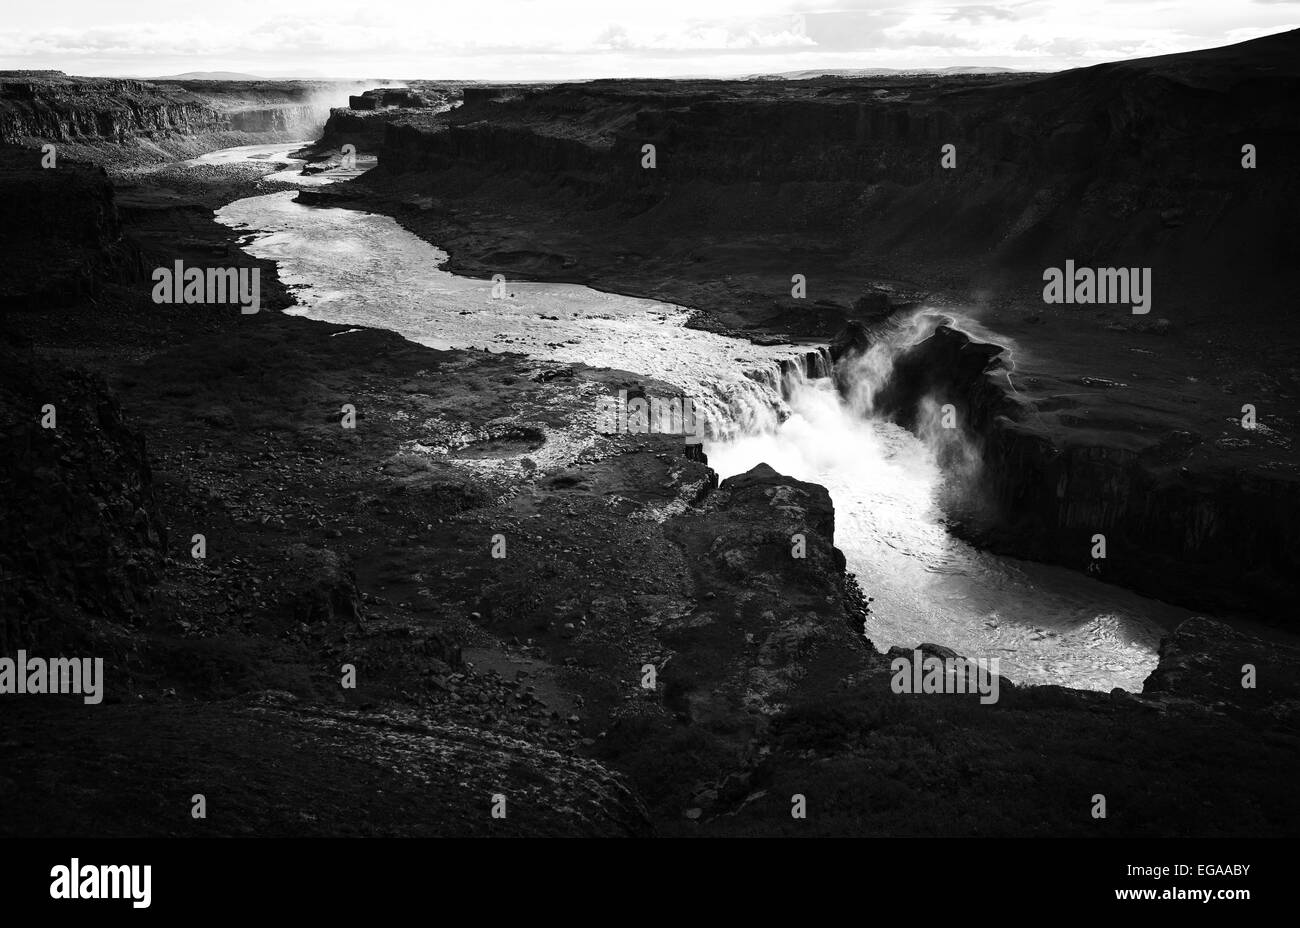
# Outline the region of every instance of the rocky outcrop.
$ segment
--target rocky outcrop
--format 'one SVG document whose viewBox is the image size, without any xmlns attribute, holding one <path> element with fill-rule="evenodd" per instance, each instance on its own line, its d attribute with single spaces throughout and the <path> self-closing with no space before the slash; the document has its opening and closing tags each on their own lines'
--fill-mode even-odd
<svg viewBox="0 0 1300 928">
<path fill-rule="evenodd" d="M 383 111 L 373 112 L 361 111 L 350 108 L 333 108 L 330 113 L 319 139 L 308 150 L 319 153 L 329 150 L 337 150 L 346 144 L 353 144 L 358 151 L 375 152 L 382 149 L 387 125 L 393 114 Z"/>
<path fill-rule="evenodd" d="M 678 621 L 664 636 L 676 652 L 665 673 L 665 704 L 691 723 L 731 729 L 738 715 L 750 711 L 769 714 L 781 708 L 805 686 L 839 678 L 867 661 L 867 644 L 860 635 L 865 614 L 861 593 L 844 571 L 845 557 L 834 545 L 834 509 L 825 487 L 795 480 L 761 464 L 747 472 L 724 480 L 699 513 L 687 513 L 674 524 L 673 533 L 694 566 L 694 583 L 702 598 L 693 614 Z"/>
<path fill-rule="evenodd" d="M 956 406 L 959 422 L 965 423 L 976 434 L 984 433 L 998 416 L 1015 415 L 1018 411 L 1005 392 L 992 384 L 986 375 L 998 365 L 998 357 L 1003 351 L 999 346 L 974 342 L 966 335 L 946 325 L 938 325 L 927 339 L 901 353 L 895 358 L 889 377 L 881 386 L 874 399 L 876 413 L 893 419 L 908 428 L 916 429 L 922 401 L 929 398 L 941 403 L 951 402 Z"/>
<path fill-rule="evenodd" d="M 420 109 L 433 107 L 435 103 L 416 90 L 407 88 L 377 88 L 349 97 L 348 108 L 355 110 L 374 110 L 388 108 L 413 108 Z"/>
<path fill-rule="evenodd" d="M 296 543 L 291 547 L 281 574 L 283 581 L 282 609 L 286 617 L 303 624 L 358 624 L 361 619 L 361 597 L 353 570 L 335 551 Z"/>
<path fill-rule="evenodd" d="M 1195 618 L 1185 621 L 1161 642 L 1159 664 L 1144 683 L 1142 694 L 1212 711 L 1242 714 L 1259 713 L 1293 729 L 1300 726 L 1300 648 L 1276 642 L 1266 642 L 1206 618 Z"/>
<path fill-rule="evenodd" d="M 0 245 L 6 256 L 0 276 L 0 313 L 21 310 L 54 310 L 98 293 L 107 282 L 140 279 L 145 273 L 138 248 L 124 236 L 110 183 L 103 170 L 67 161 L 57 162 L 54 168 L 42 169 L 40 151 L 0 145 Z"/>
</svg>

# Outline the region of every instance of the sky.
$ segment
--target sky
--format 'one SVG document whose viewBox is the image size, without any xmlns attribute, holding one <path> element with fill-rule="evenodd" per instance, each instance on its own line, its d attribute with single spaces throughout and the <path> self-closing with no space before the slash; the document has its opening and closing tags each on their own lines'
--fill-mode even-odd
<svg viewBox="0 0 1300 928">
<path fill-rule="evenodd" d="M 238 0 L 205 3 L 152 0 L 60 0 L 51 4 L 13 1 L 0 24 L 0 69 L 55 69 L 78 75 L 153 77 L 193 71 L 235 71 L 266 77 L 522 80 L 566 80 L 606 77 L 735 76 L 815 69 L 989 67 L 1053 70 L 1221 45 L 1300 27 L 1300 0 L 988 0 L 638 0 L 382 0 L 314 0 L 293 4 Z"/>
</svg>

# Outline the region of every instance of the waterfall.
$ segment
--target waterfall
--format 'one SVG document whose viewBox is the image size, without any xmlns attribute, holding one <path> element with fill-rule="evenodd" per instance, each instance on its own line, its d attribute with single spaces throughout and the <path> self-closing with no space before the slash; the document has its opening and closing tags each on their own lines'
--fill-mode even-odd
<svg viewBox="0 0 1300 928">
<path fill-rule="evenodd" d="M 792 413 L 788 402 L 813 381 L 831 377 L 834 366 L 828 347 L 818 346 L 794 357 L 769 359 L 757 366 L 745 370 L 741 379 L 700 381 L 697 397 L 693 398 L 704 421 L 706 439 L 712 441 L 730 441 L 745 435 L 774 432 Z"/>
<path fill-rule="evenodd" d="M 929 337 L 939 325 L 953 323 L 952 319 L 928 309 L 922 308 L 906 315 L 893 317 L 873 332 L 874 338 L 866 350 L 843 358 L 835 373 L 837 383 L 850 407 L 861 416 L 870 417 L 878 413 L 876 399 L 892 374 L 896 360 L 900 354 Z"/>
</svg>

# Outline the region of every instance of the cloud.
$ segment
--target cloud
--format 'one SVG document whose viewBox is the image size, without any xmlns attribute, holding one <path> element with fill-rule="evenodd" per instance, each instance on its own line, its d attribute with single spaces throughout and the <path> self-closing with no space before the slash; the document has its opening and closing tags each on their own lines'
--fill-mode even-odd
<svg viewBox="0 0 1300 928">
<path fill-rule="evenodd" d="M 0 29 L 0 55 L 17 67 L 56 68 L 83 74 L 158 74 L 178 70 L 311 71 L 342 76 L 382 73 L 412 77 L 533 79 L 695 73 L 727 74 L 872 65 L 911 68 L 969 64 L 1052 69 L 1126 57 L 1186 51 L 1281 31 L 1300 19 L 1300 0 L 1223 0 L 1174 8 L 1165 0 L 1108 0 L 1108 17 L 1075 0 L 712 0 L 656 0 L 632 4 L 600 0 L 474 0 L 452 6 L 419 0 L 390 0 L 366 7 L 353 0 L 313 0 L 308 14 L 267 6 L 264 0 L 223 0 L 219 5 L 162 4 L 157 0 L 60 0 L 55 4 L 12 4 Z"/>
<path fill-rule="evenodd" d="M 886 30 L 905 21 L 905 15 L 896 10 L 868 11 L 854 10 L 853 11 L 809 13 L 803 15 L 804 29 L 807 37 L 821 49 L 834 50 L 866 51 L 888 43 Z"/>
<path fill-rule="evenodd" d="M 891 48 L 974 48 L 978 46 L 975 40 L 947 33 L 930 32 L 890 34 L 887 41 L 887 46 Z"/>
<path fill-rule="evenodd" d="M 595 48 L 626 49 L 632 46 L 624 28 L 616 25 L 610 25 L 595 39 Z"/>
<path fill-rule="evenodd" d="M 1005 20 L 1013 20 L 1018 16 L 1012 9 L 991 5 L 976 4 L 958 7 L 951 11 L 948 17 L 948 21 L 965 21 L 978 24 L 988 19 Z"/>
</svg>

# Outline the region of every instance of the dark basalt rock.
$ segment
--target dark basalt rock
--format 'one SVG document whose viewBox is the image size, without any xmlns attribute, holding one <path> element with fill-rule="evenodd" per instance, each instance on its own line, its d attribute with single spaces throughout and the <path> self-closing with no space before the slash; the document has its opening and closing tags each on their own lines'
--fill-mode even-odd
<svg viewBox="0 0 1300 928">
<path fill-rule="evenodd" d="M 1291 727 L 1300 726 L 1300 649 L 1279 643 L 1265 642 L 1207 618 L 1197 617 L 1184 622 L 1161 642 L 1159 663 L 1144 683 L 1143 694 L 1184 700 L 1202 706 L 1241 712 L 1264 712 Z"/>
<path fill-rule="evenodd" d="M 40 150 L 0 145 L 0 249 L 6 254 L 0 274 L 0 311 L 53 310 L 99 294 L 107 282 L 136 280 L 145 276 L 139 249 L 124 236 L 110 181 L 102 168 L 61 159 L 55 169 L 42 169 Z"/>
<path fill-rule="evenodd" d="M 138 619 L 162 564 L 164 540 L 143 438 L 125 424 L 120 405 L 101 380 L 34 356 L 11 342 L 0 346 L 0 541 L 0 654 L 31 646 L 54 648 L 84 645 L 92 629 L 77 617 L 81 610 L 122 624 Z M 43 428 L 41 422 L 46 404 L 54 406 L 56 428 Z"/>
<path fill-rule="evenodd" d="M 858 354 L 866 350 L 871 345 L 871 340 L 867 326 L 861 321 L 854 319 L 847 322 L 845 326 L 833 339 L 829 349 L 832 360 L 837 361 L 843 357 Z"/>
<path fill-rule="evenodd" d="M 875 396 L 876 411 L 908 427 L 915 425 L 921 401 L 928 397 L 941 402 L 952 402 L 958 409 L 959 421 L 978 431 L 996 415 L 1012 411 L 1001 393 L 985 391 L 986 374 L 995 367 L 1003 350 L 1000 346 L 974 342 L 968 336 L 945 325 L 938 325 L 929 337 L 900 354 L 895 360 L 890 377 Z"/>
<path fill-rule="evenodd" d="M 872 289 L 854 301 L 853 310 L 857 315 L 875 321 L 888 316 L 895 308 L 889 293 L 879 289 Z"/>
<path fill-rule="evenodd" d="M 298 544 L 290 549 L 286 566 L 282 575 L 286 589 L 285 605 L 293 620 L 307 624 L 322 623 L 358 623 L 361 619 L 361 598 L 354 573 L 344 559 L 334 551 Z"/>
<path fill-rule="evenodd" d="M 828 492 L 822 485 L 803 482 L 781 474 L 765 463 L 760 463 L 747 472 L 723 480 L 719 490 L 730 493 L 732 506 L 748 505 L 752 502 L 760 502 L 783 506 L 796 507 L 803 513 L 804 524 L 825 539 L 832 539 L 834 535 L 834 509 Z"/>
</svg>

